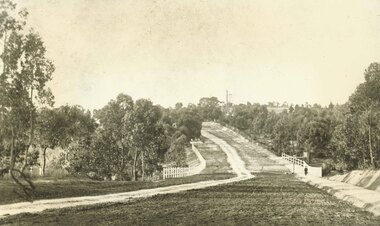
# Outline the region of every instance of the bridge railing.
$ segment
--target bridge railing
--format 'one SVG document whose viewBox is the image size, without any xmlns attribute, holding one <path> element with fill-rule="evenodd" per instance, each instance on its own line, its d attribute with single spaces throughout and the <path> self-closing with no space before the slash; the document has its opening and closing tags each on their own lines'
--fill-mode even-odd
<svg viewBox="0 0 380 226">
<path fill-rule="evenodd" d="M 299 166 L 304 167 L 305 167 L 305 165 L 307 166 L 306 162 L 304 162 L 304 161 L 297 158 L 293 156 L 288 155 L 284 153 L 282 153 L 282 159 L 286 160 Z"/>
<path fill-rule="evenodd" d="M 322 177 L 322 167 L 314 167 L 310 166 L 304 161 L 293 156 L 288 155 L 284 153 L 282 153 L 282 158 L 290 163 L 287 166 L 290 171 L 294 171 L 294 173 L 302 175 L 304 175 L 304 168 L 307 167 L 308 169 L 308 175 L 310 175 L 318 177 Z"/>
<path fill-rule="evenodd" d="M 177 178 L 189 176 L 199 174 L 206 166 L 206 162 L 202 155 L 199 152 L 199 151 L 194 144 L 197 142 L 192 142 L 192 149 L 197 156 L 199 160 L 198 164 L 191 163 L 189 167 L 164 167 L 163 170 L 163 178 L 164 180 L 168 178 Z"/>
</svg>

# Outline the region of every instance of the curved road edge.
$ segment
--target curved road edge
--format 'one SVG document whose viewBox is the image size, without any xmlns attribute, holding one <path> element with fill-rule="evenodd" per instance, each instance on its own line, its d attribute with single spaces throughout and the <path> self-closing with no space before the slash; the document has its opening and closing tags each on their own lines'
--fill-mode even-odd
<svg viewBox="0 0 380 226">
<path fill-rule="evenodd" d="M 201 130 L 202 136 L 203 136 L 209 139 L 216 144 L 221 147 L 221 149 L 225 152 L 227 156 L 227 160 L 230 164 L 234 172 L 240 177 L 242 176 L 253 177 L 253 175 L 246 169 L 244 161 L 241 159 L 237 152 L 235 148 L 234 148 L 225 141 L 223 139 L 219 138 L 204 130 Z"/>
<path fill-rule="evenodd" d="M 77 197 L 55 199 L 39 200 L 32 202 L 34 203 L 26 202 L 16 203 L 12 204 L 0 205 L 0 218 L 23 213 L 32 213 L 41 212 L 48 209 L 55 209 L 89 205 L 108 203 L 120 203 L 127 202 L 133 199 L 140 198 L 145 198 L 161 194 L 167 194 L 190 190 L 206 188 L 207 187 L 221 185 L 240 181 L 250 179 L 254 177 L 245 167 L 244 161 L 242 161 L 234 148 L 221 139 L 214 136 L 205 131 L 202 130 L 202 134 L 221 147 L 221 148 L 226 154 L 232 169 L 237 175 L 237 177 L 221 180 L 212 180 L 164 187 L 127 192 L 104 195 Z"/>
</svg>

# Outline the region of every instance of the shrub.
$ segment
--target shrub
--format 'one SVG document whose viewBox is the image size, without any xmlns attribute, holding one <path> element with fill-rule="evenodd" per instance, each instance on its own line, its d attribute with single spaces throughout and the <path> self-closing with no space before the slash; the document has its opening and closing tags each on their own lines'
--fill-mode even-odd
<svg viewBox="0 0 380 226">
<path fill-rule="evenodd" d="M 67 170 L 60 168 L 48 168 L 46 171 L 46 176 L 55 178 L 60 179 L 67 177 L 69 174 Z"/>
<path fill-rule="evenodd" d="M 342 161 L 338 161 L 335 165 L 335 169 L 340 172 L 342 173 L 343 172 L 347 171 L 349 168 L 348 164 Z"/>
<path fill-rule="evenodd" d="M 10 168 L 2 168 L 4 169 L 0 169 L 0 177 L 2 177 L 6 175 L 7 173 L 8 175 L 9 169 Z"/>
<path fill-rule="evenodd" d="M 335 169 L 335 164 L 333 160 L 329 159 L 327 160 L 326 161 L 322 163 L 322 176 L 326 176 L 326 175 L 330 174 L 331 170 Z"/>
</svg>

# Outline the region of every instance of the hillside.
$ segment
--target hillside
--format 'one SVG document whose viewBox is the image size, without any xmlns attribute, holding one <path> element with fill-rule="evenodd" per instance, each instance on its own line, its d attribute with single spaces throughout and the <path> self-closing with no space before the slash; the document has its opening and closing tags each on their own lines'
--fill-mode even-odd
<svg viewBox="0 0 380 226">
<path fill-rule="evenodd" d="M 342 182 L 351 184 L 380 192 L 380 170 L 355 170 L 346 174 L 340 175 L 336 175 L 329 178 L 330 180 Z"/>
</svg>

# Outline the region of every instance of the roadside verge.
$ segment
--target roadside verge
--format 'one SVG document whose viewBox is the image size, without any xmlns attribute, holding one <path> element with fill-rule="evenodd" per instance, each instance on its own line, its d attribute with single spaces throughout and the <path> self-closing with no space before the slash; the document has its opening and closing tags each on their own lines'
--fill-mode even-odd
<svg viewBox="0 0 380 226">
<path fill-rule="evenodd" d="M 5 205 L 0 205 L 0 218 L 1 218 L 22 213 L 34 213 L 43 211 L 49 209 L 55 209 L 87 205 L 91 205 L 105 203 L 121 203 L 129 201 L 136 198 L 145 198 L 160 194 L 166 194 L 179 192 L 188 190 L 205 188 L 207 187 L 219 185 L 236 182 L 253 178 L 253 177 L 245 167 L 244 163 L 240 158 L 234 148 L 225 142 L 221 142 L 222 140 L 216 137 L 211 137 L 210 140 L 218 144 L 227 155 L 228 161 L 237 177 L 221 180 L 211 180 L 193 183 L 162 187 L 151 189 L 147 189 L 129 192 L 109 194 L 107 195 L 90 196 L 67 198 L 43 200 L 39 200 L 32 203 L 28 202 L 17 203 Z"/>
<path fill-rule="evenodd" d="M 340 199 L 348 202 L 358 207 L 363 208 L 368 211 L 373 213 L 376 216 L 380 216 L 380 193 L 375 191 L 369 190 L 364 188 L 349 184 L 325 179 L 316 177 L 306 176 L 308 177 L 297 177 L 301 180 L 313 186 L 321 189 L 331 194 Z"/>
</svg>

